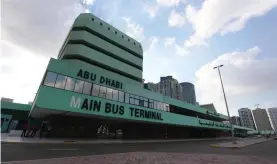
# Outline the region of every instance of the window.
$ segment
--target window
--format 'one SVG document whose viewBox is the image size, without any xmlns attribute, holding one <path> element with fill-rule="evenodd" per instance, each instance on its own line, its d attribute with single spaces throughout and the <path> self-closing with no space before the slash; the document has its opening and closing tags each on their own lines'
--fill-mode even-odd
<svg viewBox="0 0 277 164">
<path fill-rule="evenodd" d="M 139 98 L 140 100 L 139 96 L 135 96 L 135 105 L 139 105 Z"/>
<path fill-rule="evenodd" d="M 130 93 L 129 98 L 130 104 L 135 104 L 134 95 L 131 95 Z"/>
<path fill-rule="evenodd" d="M 152 109 L 154 108 L 153 100 L 150 99 L 149 102 L 149 108 L 153 108 Z"/>
<path fill-rule="evenodd" d="M 112 95 L 113 89 L 109 88 L 107 88 L 107 92 L 106 97 L 108 99 L 112 99 Z"/>
<path fill-rule="evenodd" d="M 127 93 L 125 93 L 125 103 L 129 104 L 129 94 Z"/>
<path fill-rule="evenodd" d="M 139 104 L 139 106 L 144 106 L 144 98 L 142 97 L 140 97 Z"/>
<path fill-rule="evenodd" d="M 107 88 L 103 86 L 100 86 L 100 92 L 99 96 L 105 98 L 107 93 Z"/>
<path fill-rule="evenodd" d="M 94 96 L 99 96 L 100 86 L 96 84 L 93 84 L 92 92 L 91 95 Z"/>
<path fill-rule="evenodd" d="M 70 77 L 67 77 L 65 86 L 65 90 L 73 91 L 74 89 L 75 83 L 76 81 L 77 80 Z"/>
<path fill-rule="evenodd" d="M 44 85 L 54 87 L 57 76 L 57 74 L 52 72 L 47 72 L 44 82 Z"/>
<path fill-rule="evenodd" d="M 118 91 L 117 90 L 113 90 L 112 94 L 113 96 L 113 98 L 112 99 L 116 101 L 118 101 Z"/>
<path fill-rule="evenodd" d="M 85 81 L 77 80 L 76 81 L 74 89 L 74 92 L 82 93 L 84 82 Z"/>
<path fill-rule="evenodd" d="M 124 92 L 118 91 L 119 93 L 119 100 L 120 102 L 124 102 Z"/>
<path fill-rule="evenodd" d="M 154 109 L 157 109 L 157 101 L 154 101 Z"/>
<path fill-rule="evenodd" d="M 64 89 L 66 81 L 66 76 L 62 75 L 58 75 L 56 80 L 55 87 L 57 88 Z"/>
<path fill-rule="evenodd" d="M 147 107 L 148 109 L 148 99 L 146 98 L 144 98 L 144 107 Z"/>
<path fill-rule="evenodd" d="M 88 82 L 85 82 L 84 84 L 83 93 L 89 95 L 90 95 L 92 84 Z"/>
</svg>

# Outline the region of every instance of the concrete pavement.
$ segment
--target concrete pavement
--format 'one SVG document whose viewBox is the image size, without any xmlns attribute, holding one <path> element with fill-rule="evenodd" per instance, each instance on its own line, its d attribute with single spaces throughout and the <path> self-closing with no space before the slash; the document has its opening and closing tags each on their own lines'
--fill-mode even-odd
<svg viewBox="0 0 277 164">
<path fill-rule="evenodd" d="M 241 148 L 252 145 L 261 143 L 266 142 L 274 139 L 272 138 L 267 139 L 265 138 L 253 138 L 247 139 L 248 138 L 244 139 L 237 140 L 235 144 L 234 144 L 231 142 L 226 142 L 214 144 L 212 144 L 209 146 L 216 148 L 231 148 L 235 149 L 237 148 Z"/>
<path fill-rule="evenodd" d="M 272 161 L 277 161 L 277 150 L 276 152 L 277 143 L 274 139 L 270 141 L 254 145 L 250 147 L 246 147 L 242 149 L 217 149 L 209 147 L 210 144 L 215 144 L 220 141 L 194 141 L 188 142 L 154 143 L 136 143 L 114 144 L 46 144 L 26 144 L 24 143 L 20 144 L 16 144 L 2 143 L 1 148 L 2 146 L 1 156 L 3 162 L 15 161 L 30 160 L 34 160 L 38 163 L 35 164 L 40 164 L 40 159 L 46 159 L 44 164 L 47 164 L 47 159 L 60 158 L 64 158 L 73 157 L 77 160 L 82 160 L 76 157 L 85 156 L 91 156 L 106 155 L 111 155 L 115 153 L 120 154 L 132 153 L 137 152 L 147 152 L 147 154 L 152 155 L 151 153 L 169 153 L 173 154 L 177 153 L 185 155 L 186 154 L 194 154 L 195 158 L 197 156 L 201 159 L 201 155 L 214 154 L 218 156 L 224 156 L 229 155 L 249 157 L 249 156 L 254 157 L 265 159 Z M 145 159 L 149 160 L 153 157 L 142 157 L 144 158 L 139 160 Z M 211 162 L 215 156 L 205 157 L 210 158 Z M 171 160 L 172 156 L 165 159 Z M 224 140 L 221 142 L 225 142 L 229 140 Z M 107 159 L 105 156 L 100 157 Z M 140 158 L 138 157 L 132 157 L 133 158 Z M 268 163 L 266 162 L 260 162 L 263 163 Z M 79 163 L 75 161 L 74 163 Z"/>
<path fill-rule="evenodd" d="M 276 164 L 277 161 L 270 160 L 268 159 L 255 156 L 249 156 L 227 155 L 205 154 L 195 154 L 173 153 L 161 153 L 151 152 L 153 153 L 145 152 L 134 152 L 130 153 L 126 153 L 103 155 L 99 155 L 80 157 L 61 158 L 40 160 L 19 161 L 9 162 L 3 162 L 3 164 L 67 164 L 71 163 L 86 164 L 110 164 L 114 163 L 127 164 L 179 164 L 181 163 L 186 164 L 246 164 L 244 163 L 251 164 L 264 164 L 262 163 L 271 164 Z"/>
<path fill-rule="evenodd" d="M 163 139 L 157 140 L 115 140 L 101 139 L 94 140 L 74 139 L 70 138 L 64 139 L 48 139 L 32 138 L 12 137 L 1 137 L 1 142 L 4 143 L 38 143 L 42 144 L 59 143 L 63 143 L 82 144 L 114 144 L 133 143 L 152 143 L 171 142 L 178 142 L 201 141 L 211 141 L 216 140 L 218 141 L 231 139 L 230 137 L 220 138 L 213 138 L 193 139 L 167 139 L 161 140 Z"/>
</svg>

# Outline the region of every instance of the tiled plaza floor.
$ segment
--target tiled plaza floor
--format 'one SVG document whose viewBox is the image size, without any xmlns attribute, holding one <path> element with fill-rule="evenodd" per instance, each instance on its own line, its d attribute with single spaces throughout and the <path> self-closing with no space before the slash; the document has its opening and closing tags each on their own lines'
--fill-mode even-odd
<svg viewBox="0 0 277 164">
<path fill-rule="evenodd" d="M 277 161 L 273 161 L 268 159 L 262 158 L 255 156 L 249 156 L 227 155 L 203 154 L 194 154 L 172 153 L 159 153 L 137 152 L 131 153 L 126 153 L 103 155 L 86 156 L 80 157 L 58 158 L 51 159 L 37 160 L 24 161 L 12 162 L 5 162 L 5 164 L 276 164 Z"/>
</svg>

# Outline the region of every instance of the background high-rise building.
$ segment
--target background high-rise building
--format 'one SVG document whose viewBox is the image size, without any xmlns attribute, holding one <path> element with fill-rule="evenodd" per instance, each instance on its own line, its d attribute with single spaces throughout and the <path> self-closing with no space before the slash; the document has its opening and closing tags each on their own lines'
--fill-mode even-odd
<svg viewBox="0 0 277 164">
<path fill-rule="evenodd" d="M 238 110 L 239 115 L 241 119 L 241 122 L 242 126 L 254 129 L 256 129 L 256 128 L 252 114 L 251 110 L 247 108 L 242 108 Z"/>
<path fill-rule="evenodd" d="M 240 117 L 236 116 L 232 116 L 230 119 L 231 123 L 234 125 L 241 126 L 242 124 L 241 125 L 241 121 Z"/>
<path fill-rule="evenodd" d="M 182 86 L 183 101 L 196 105 L 196 99 L 195 88 L 193 84 L 188 82 L 183 82 L 179 84 Z"/>
<path fill-rule="evenodd" d="M 275 133 L 277 133 L 277 107 L 273 107 L 275 108 L 269 108 L 268 110 L 270 119 L 271 119 Z"/>
<path fill-rule="evenodd" d="M 262 109 L 258 108 L 252 111 L 253 113 L 254 118 L 256 123 L 257 129 L 257 130 L 262 131 L 267 131 L 272 130 L 268 115 L 267 114 L 266 109 Z"/>
<path fill-rule="evenodd" d="M 166 96 L 167 96 L 177 99 L 182 99 L 182 89 L 180 85 L 176 79 L 175 79 L 171 76 L 167 76 L 165 77 L 161 77 L 160 80 L 159 87 L 160 93 Z"/>
<path fill-rule="evenodd" d="M 14 100 L 10 98 L 8 98 L 2 97 L 1 100 L 3 102 L 13 102 Z"/>
<path fill-rule="evenodd" d="M 199 103 L 196 102 L 195 88 L 193 84 L 188 82 L 179 83 L 173 76 L 163 76 L 165 77 L 160 77 L 160 82 L 156 83 L 148 82 L 149 83 L 144 83 L 144 88 L 155 92 L 158 92 L 164 95 L 165 96 L 171 97 L 191 104 L 198 105 L 199 107 Z"/>
</svg>

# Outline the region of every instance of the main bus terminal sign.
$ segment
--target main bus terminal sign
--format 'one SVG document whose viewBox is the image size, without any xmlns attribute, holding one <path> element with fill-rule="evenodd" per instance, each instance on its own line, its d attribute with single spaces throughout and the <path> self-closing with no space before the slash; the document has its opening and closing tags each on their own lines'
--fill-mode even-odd
<svg viewBox="0 0 277 164">
<path fill-rule="evenodd" d="M 130 107 L 127 109 L 122 105 L 120 105 L 112 103 L 100 101 L 95 100 L 86 98 L 84 99 L 80 97 L 72 96 L 70 102 L 70 107 L 73 108 L 77 108 L 83 110 L 91 111 L 95 112 L 99 112 L 115 115 L 119 115 L 123 116 L 129 109 L 130 117 L 141 118 L 151 120 L 158 120 L 162 121 L 163 119 L 162 114 L 161 112 L 144 110 L 144 109 L 134 107 Z"/>
<path fill-rule="evenodd" d="M 98 77 L 95 73 L 93 73 L 80 69 L 77 74 L 77 77 L 80 77 L 87 80 L 91 80 L 92 82 L 97 80 L 98 82 L 99 80 L 99 84 L 104 84 L 104 85 L 113 87 L 118 89 L 122 89 L 123 87 L 121 86 L 123 86 L 122 82 L 117 81 L 103 76 Z"/>
</svg>

